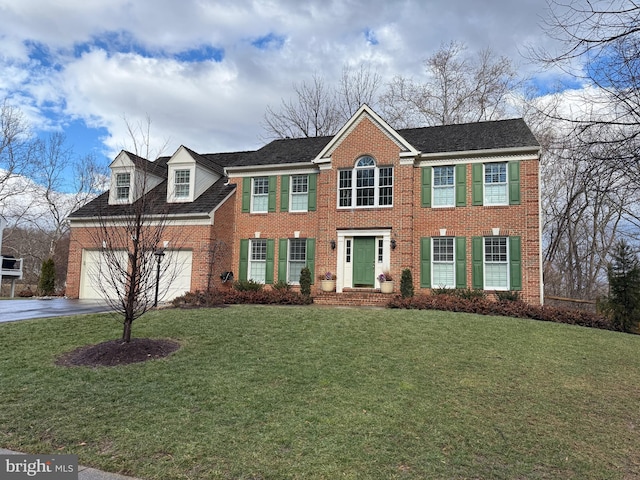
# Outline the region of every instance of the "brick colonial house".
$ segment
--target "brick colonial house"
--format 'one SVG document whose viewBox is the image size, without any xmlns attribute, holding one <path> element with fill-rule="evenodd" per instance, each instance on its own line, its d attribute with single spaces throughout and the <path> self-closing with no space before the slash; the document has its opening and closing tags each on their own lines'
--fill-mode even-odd
<svg viewBox="0 0 640 480">
<path fill-rule="evenodd" d="M 187 290 L 205 289 L 212 277 L 219 285 L 221 272 L 233 272 L 235 280 L 251 279 L 268 284 L 284 280 L 296 285 L 302 267 L 309 266 L 314 278 L 313 294 L 320 294 L 318 276 L 328 271 L 336 275 L 336 292 L 330 295 L 334 302 L 349 303 L 349 292 L 378 291 L 380 274 L 387 271 L 398 281 L 404 268 L 410 268 L 417 292 L 441 287 L 520 291 L 523 299 L 534 304 L 542 303 L 539 179 L 539 144 L 522 119 L 396 130 L 364 104 L 335 136 L 276 140 L 255 151 L 201 155 L 181 146 L 174 155 L 151 162 L 124 151 L 111 163 L 111 189 L 71 215 L 71 243 L 66 294 L 72 297 L 95 298 L 98 293 L 88 272 L 91 263 L 99 260 L 102 247 L 91 241 L 92 222 L 99 213 L 116 219 L 123 206 L 144 195 L 156 195 L 171 219 L 164 242 L 170 251 L 173 235 L 180 231 L 182 241 L 176 253 L 184 270 L 180 277 L 175 279 L 169 297 Z M 135 188 L 134 178 L 143 174 L 150 176 L 145 192 Z M 213 259 L 213 243 L 224 247 L 224 254 Z"/>
</svg>

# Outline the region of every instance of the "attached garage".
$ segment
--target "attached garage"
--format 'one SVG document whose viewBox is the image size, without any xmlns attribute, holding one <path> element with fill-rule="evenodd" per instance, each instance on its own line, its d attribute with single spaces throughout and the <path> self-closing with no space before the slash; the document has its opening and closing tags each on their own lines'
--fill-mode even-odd
<svg viewBox="0 0 640 480">
<path fill-rule="evenodd" d="M 105 253 L 101 250 L 93 250 L 83 249 L 82 254 L 81 274 L 79 299 L 95 299 L 116 298 L 117 296 L 115 289 L 112 284 L 108 281 L 109 275 Z M 125 265 L 126 259 L 126 251 L 116 251 L 116 258 L 119 265 Z"/>
<path fill-rule="evenodd" d="M 106 254 L 101 250 L 84 249 L 82 253 L 82 261 L 79 299 L 94 299 L 117 298 L 116 290 L 109 280 L 110 274 L 107 265 Z M 175 250 L 167 250 L 161 264 L 161 268 L 159 292 L 159 301 L 169 301 L 178 296 L 182 295 L 191 289 L 192 257 L 192 252 L 188 250 L 181 251 Z M 124 268 L 128 259 L 125 250 L 116 252 L 115 260 Z M 151 291 L 155 290 L 155 263 L 151 280 Z"/>
</svg>

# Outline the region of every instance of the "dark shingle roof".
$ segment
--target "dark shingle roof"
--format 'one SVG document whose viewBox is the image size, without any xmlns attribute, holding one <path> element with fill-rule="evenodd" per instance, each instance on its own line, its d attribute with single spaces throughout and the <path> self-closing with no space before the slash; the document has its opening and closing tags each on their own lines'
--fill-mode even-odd
<svg viewBox="0 0 640 480">
<path fill-rule="evenodd" d="M 322 150 L 330 141 L 334 137 L 328 136 L 323 137 L 316 137 L 284 139 L 275 140 L 254 152 L 249 152 L 245 157 L 238 159 L 239 161 L 230 166 L 272 165 L 311 162 Z"/>
<path fill-rule="evenodd" d="M 399 134 L 413 146 L 423 153 L 438 153 L 483 150 L 502 148 L 525 147 L 535 147 L 540 145 L 522 118 L 516 119 L 429 127 L 397 130 Z"/>
<path fill-rule="evenodd" d="M 153 209 L 170 215 L 191 214 L 206 214 L 210 212 L 224 200 L 235 188 L 234 184 L 225 185 L 226 180 L 223 176 L 193 202 L 171 203 L 166 203 L 166 196 L 167 180 L 164 181 L 147 194 L 146 199 L 149 205 L 163 205 L 158 209 Z M 104 217 L 128 215 L 134 209 L 128 204 L 108 205 L 109 193 L 108 191 L 71 214 L 68 218 L 83 218 L 100 216 Z"/>
</svg>

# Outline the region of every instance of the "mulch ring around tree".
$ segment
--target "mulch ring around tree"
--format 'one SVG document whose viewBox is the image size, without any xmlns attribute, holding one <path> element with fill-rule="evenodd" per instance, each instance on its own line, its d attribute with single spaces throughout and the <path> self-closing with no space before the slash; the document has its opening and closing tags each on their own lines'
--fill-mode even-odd
<svg viewBox="0 0 640 480">
<path fill-rule="evenodd" d="M 61 355 L 55 363 L 61 366 L 85 366 L 94 367 L 123 365 L 142 362 L 166 357 L 180 348 L 180 343 L 167 339 L 133 338 L 129 343 L 119 340 L 113 340 L 93 345 L 87 345 Z"/>
</svg>

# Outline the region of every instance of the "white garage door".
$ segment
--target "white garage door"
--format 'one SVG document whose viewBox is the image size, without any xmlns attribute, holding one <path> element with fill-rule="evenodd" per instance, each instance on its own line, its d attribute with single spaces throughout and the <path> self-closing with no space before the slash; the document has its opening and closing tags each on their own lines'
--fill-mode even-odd
<svg viewBox="0 0 640 480">
<path fill-rule="evenodd" d="M 99 250 L 83 250 L 82 255 L 80 290 L 79 297 L 82 299 L 95 299 L 116 298 L 115 289 L 109 280 L 110 276 L 105 258 L 105 254 Z M 119 264 L 126 265 L 126 251 L 116 251 L 116 258 Z"/>
<path fill-rule="evenodd" d="M 184 250 L 165 250 L 165 255 L 162 261 L 159 292 L 159 301 L 169 301 L 191 290 L 192 258 L 192 251 Z"/>
<path fill-rule="evenodd" d="M 174 298 L 182 295 L 191 290 L 192 256 L 192 251 L 166 250 L 161 263 L 161 269 L 158 301 L 170 301 Z M 80 290 L 79 298 L 84 299 L 94 299 L 117 298 L 115 288 L 110 280 L 110 274 L 105 257 L 105 253 L 99 250 L 83 250 L 82 259 Z M 116 251 L 116 261 L 126 271 L 127 259 L 126 251 Z M 149 279 L 149 294 L 154 296 L 156 274 L 154 257 L 152 257 L 154 262 L 153 273 Z"/>
</svg>

